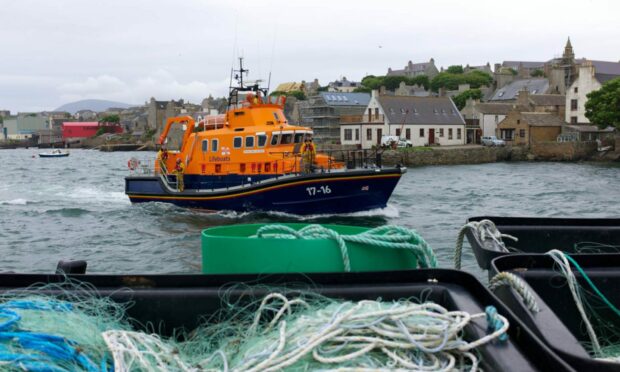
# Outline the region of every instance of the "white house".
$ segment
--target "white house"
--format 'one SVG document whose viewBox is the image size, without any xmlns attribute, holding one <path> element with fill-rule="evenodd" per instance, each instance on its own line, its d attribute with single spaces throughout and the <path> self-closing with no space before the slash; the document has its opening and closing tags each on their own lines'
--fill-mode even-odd
<svg viewBox="0 0 620 372">
<path fill-rule="evenodd" d="M 572 124 L 590 124 L 589 120 L 585 117 L 585 104 L 587 100 L 587 94 L 601 88 L 602 84 L 612 79 L 620 77 L 620 62 L 591 61 L 587 60 L 582 63 L 579 67 L 579 73 L 577 78 L 566 92 L 566 101 L 565 122 Z"/>
<path fill-rule="evenodd" d="M 375 90 L 372 95 L 361 123 L 341 123 L 341 144 L 359 145 L 363 148 L 368 148 L 380 143 L 382 135 L 390 135 L 409 140 L 416 146 L 420 146 L 436 144 L 443 145 L 460 145 L 465 144 L 465 121 L 451 99 L 447 97 L 425 97 L 378 95 Z"/>
<path fill-rule="evenodd" d="M 471 99 L 466 102 L 465 106 L 461 111 L 461 113 L 466 120 L 471 119 L 473 122 L 478 124 L 481 131 L 481 136 L 495 136 L 498 124 L 502 121 L 513 107 L 513 103 L 483 103 Z"/>
</svg>

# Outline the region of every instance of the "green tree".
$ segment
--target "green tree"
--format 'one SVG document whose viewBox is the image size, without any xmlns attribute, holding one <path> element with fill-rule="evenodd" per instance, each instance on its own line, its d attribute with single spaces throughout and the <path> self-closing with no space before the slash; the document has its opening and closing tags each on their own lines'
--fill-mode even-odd
<svg viewBox="0 0 620 372">
<path fill-rule="evenodd" d="M 353 90 L 354 93 L 371 93 L 372 89 L 367 87 L 361 86 L 362 87 L 358 87 Z"/>
<path fill-rule="evenodd" d="M 320 86 L 317 90 L 317 92 L 323 92 L 328 91 L 329 86 Z"/>
<path fill-rule="evenodd" d="M 620 129 L 620 78 L 616 78 L 605 83 L 600 89 L 587 94 L 588 101 L 587 99 L 585 106 L 586 111 L 585 115 L 591 123 L 596 125 L 600 128 L 603 129 L 610 126 Z"/>
<path fill-rule="evenodd" d="M 107 115 L 103 117 L 99 120 L 99 123 L 120 123 L 120 119 L 119 115 L 113 114 L 115 115 Z"/>
<path fill-rule="evenodd" d="M 430 85 L 430 80 L 428 76 L 426 75 L 417 75 L 417 76 L 409 78 L 408 86 L 409 85 L 419 85 L 424 86 L 425 89 L 428 90 Z"/>
<path fill-rule="evenodd" d="M 537 69 L 531 72 L 531 74 L 532 77 L 543 77 L 545 76 L 544 71 L 540 70 L 541 69 Z"/>
<path fill-rule="evenodd" d="M 459 84 L 469 84 L 472 89 L 480 88 L 482 86 L 489 86 L 492 82 L 492 76 L 484 72 L 478 70 L 474 70 L 464 74 L 454 74 L 447 72 L 442 72 L 437 75 L 431 80 L 430 85 L 431 90 L 437 93 L 441 87 L 447 90 L 454 90 L 458 89 Z"/>
<path fill-rule="evenodd" d="M 446 72 L 453 74 L 463 74 L 464 72 L 463 66 L 461 65 L 452 65 L 447 68 Z"/>
<path fill-rule="evenodd" d="M 453 97 L 452 99 L 459 110 L 463 109 L 466 103 L 467 99 L 471 98 L 474 99 L 481 99 L 482 97 L 482 93 L 480 89 L 469 89 Z"/>
</svg>

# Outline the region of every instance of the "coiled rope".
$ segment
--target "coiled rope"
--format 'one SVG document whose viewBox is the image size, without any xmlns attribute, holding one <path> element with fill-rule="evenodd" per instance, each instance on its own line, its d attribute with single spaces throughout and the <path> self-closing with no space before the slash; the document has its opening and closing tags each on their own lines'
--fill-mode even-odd
<svg viewBox="0 0 620 372">
<path fill-rule="evenodd" d="M 459 270 L 461 269 L 462 249 L 465 234 L 468 229 L 472 229 L 479 241 L 484 244 L 485 241 L 489 240 L 495 243 L 496 250 L 503 252 L 509 252 L 502 239 L 508 238 L 518 242 L 518 238 L 508 234 L 503 234 L 499 231 L 494 223 L 490 220 L 485 219 L 480 221 L 472 221 L 464 225 L 459 231 L 456 242 L 454 258 L 454 267 Z"/>
<path fill-rule="evenodd" d="M 495 291 L 498 287 L 506 285 L 514 289 L 521 298 L 529 310 L 535 313 L 541 311 L 532 292 L 528 285 L 519 277 L 509 272 L 502 272 L 495 275 L 490 281 L 488 287 L 491 291 Z"/>
<path fill-rule="evenodd" d="M 432 249 L 416 231 L 399 226 L 387 225 L 371 229 L 359 234 L 353 235 L 344 235 L 323 226 L 315 224 L 309 225 L 297 230 L 284 225 L 275 224 L 261 227 L 252 238 L 309 239 L 333 239 L 338 245 L 341 252 L 344 268 L 347 272 L 351 271 L 351 265 L 348 251 L 347 242 L 353 242 L 381 248 L 410 250 L 414 254 L 418 261 L 419 266 L 425 268 L 431 267 L 432 268 L 437 267 L 437 259 Z"/>
<path fill-rule="evenodd" d="M 198 361 L 190 361 L 174 354 L 157 336 L 120 331 L 104 332 L 104 339 L 113 352 L 116 372 L 122 372 L 140 368 L 145 370 L 162 369 L 185 371 L 276 371 L 289 369 L 300 370 L 387 370 L 450 371 L 457 369 L 478 370 L 479 360 L 474 349 L 495 339 L 504 339 L 510 323 L 492 307 L 488 307 L 484 313 L 472 314 L 461 311 L 450 311 L 435 303 L 430 302 L 419 304 L 408 301 L 390 302 L 373 301 L 345 302 L 332 301 L 318 308 L 301 298 L 289 298 L 279 293 L 272 293 L 263 298 L 248 330 L 220 344 L 219 348 L 208 357 Z M 465 328 L 477 319 L 486 317 L 489 332 L 480 338 L 468 341 L 462 338 Z M 147 357 L 137 355 L 147 350 Z M 266 318 L 272 320 L 260 322 Z"/>
</svg>

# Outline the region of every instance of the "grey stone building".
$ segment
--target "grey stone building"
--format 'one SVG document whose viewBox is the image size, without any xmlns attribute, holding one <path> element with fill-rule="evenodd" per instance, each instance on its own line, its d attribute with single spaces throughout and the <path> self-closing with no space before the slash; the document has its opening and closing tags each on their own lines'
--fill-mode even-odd
<svg viewBox="0 0 620 372">
<path fill-rule="evenodd" d="M 422 75 L 426 75 L 431 79 L 439 73 L 439 71 L 435 65 L 435 61 L 432 57 L 428 62 L 413 63 L 410 60 L 403 69 L 395 70 L 388 68 L 387 76 L 401 76 L 412 77 Z"/>
</svg>

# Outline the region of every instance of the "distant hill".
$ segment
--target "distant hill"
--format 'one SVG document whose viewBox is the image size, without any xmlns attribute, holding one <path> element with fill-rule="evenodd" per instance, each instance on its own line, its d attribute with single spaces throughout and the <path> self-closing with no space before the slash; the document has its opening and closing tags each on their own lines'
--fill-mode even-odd
<svg viewBox="0 0 620 372">
<path fill-rule="evenodd" d="M 65 104 L 55 109 L 54 111 L 65 111 L 74 114 L 78 111 L 83 110 L 91 110 L 96 112 L 100 112 L 105 111 L 109 108 L 128 108 L 134 106 L 129 104 L 118 102 L 104 100 L 92 99 L 87 99 Z"/>
</svg>

